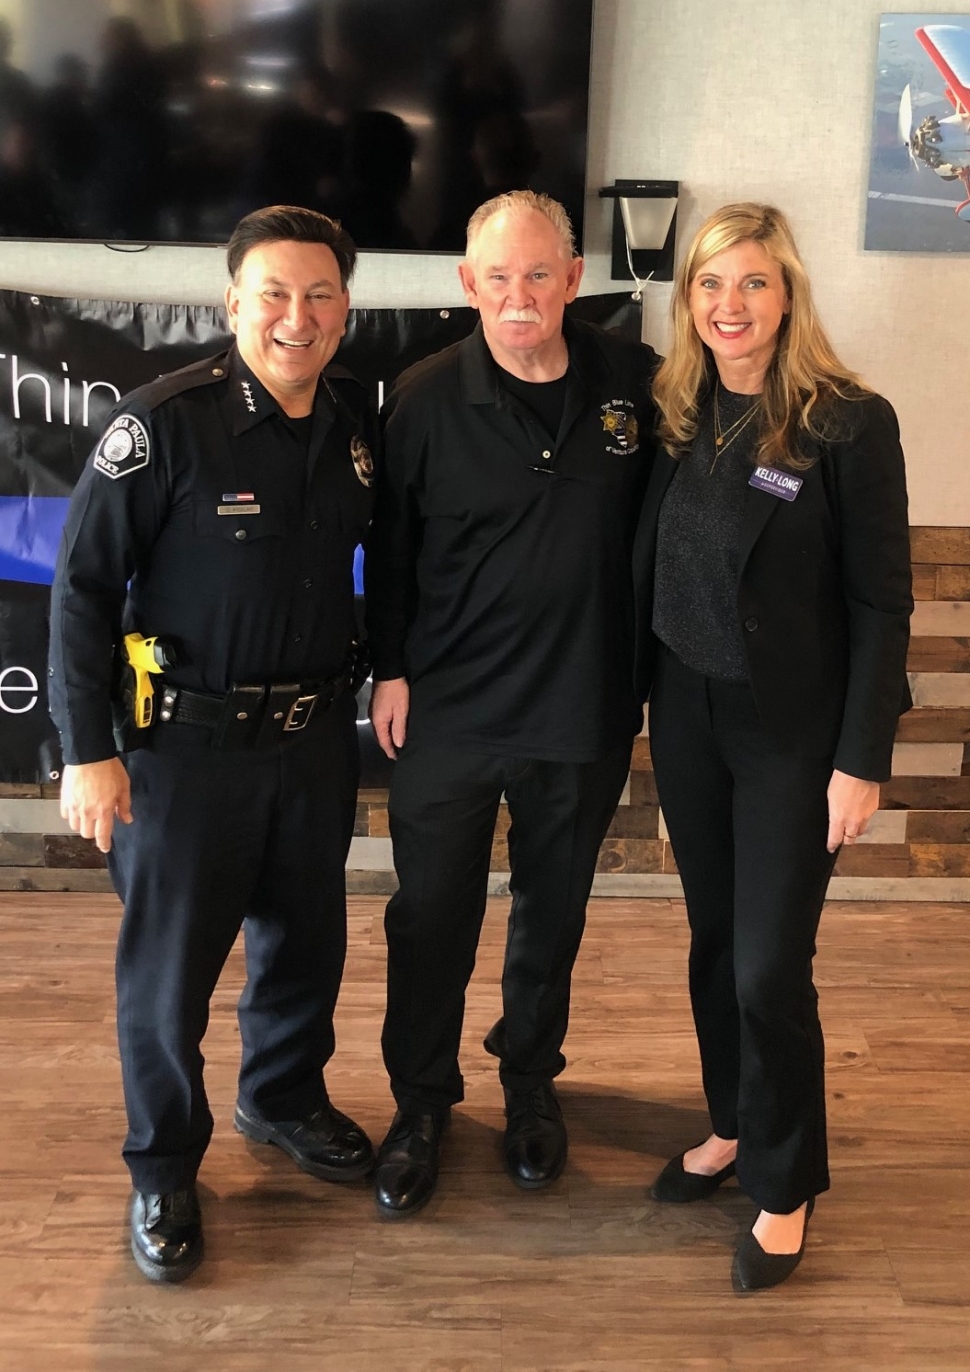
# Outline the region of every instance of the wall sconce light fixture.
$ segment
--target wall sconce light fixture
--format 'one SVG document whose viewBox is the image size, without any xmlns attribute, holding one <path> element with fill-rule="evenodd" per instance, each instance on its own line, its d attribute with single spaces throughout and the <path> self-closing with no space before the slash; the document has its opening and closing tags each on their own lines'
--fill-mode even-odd
<svg viewBox="0 0 970 1372">
<path fill-rule="evenodd" d="M 675 181 L 643 180 L 619 180 L 599 191 L 600 197 L 614 199 L 613 217 L 611 279 L 622 280 L 632 277 L 639 287 L 647 280 L 672 281 L 673 273 L 679 183 Z"/>
</svg>

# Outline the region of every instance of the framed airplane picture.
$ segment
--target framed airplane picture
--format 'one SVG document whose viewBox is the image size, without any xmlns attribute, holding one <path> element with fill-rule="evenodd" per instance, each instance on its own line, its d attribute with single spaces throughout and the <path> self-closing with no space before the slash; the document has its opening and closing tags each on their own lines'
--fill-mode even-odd
<svg viewBox="0 0 970 1372">
<path fill-rule="evenodd" d="M 871 156 L 866 209 L 865 249 L 930 252 L 970 252 L 970 14 L 905 13 L 881 15 L 873 111 Z"/>
</svg>

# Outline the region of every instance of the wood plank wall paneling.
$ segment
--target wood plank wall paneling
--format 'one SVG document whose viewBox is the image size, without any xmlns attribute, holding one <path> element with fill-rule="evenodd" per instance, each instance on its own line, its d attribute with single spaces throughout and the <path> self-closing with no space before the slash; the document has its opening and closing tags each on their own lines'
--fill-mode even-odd
<svg viewBox="0 0 970 1372">
<path fill-rule="evenodd" d="M 917 707 L 900 720 L 892 781 L 883 788 L 882 809 L 867 841 L 841 853 L 835 876 L 854 878 L 853 894 L 898 898 L 935 898 L 933 880 L 970 878 L 970 528 L 913 527 L 912 534 L 916 612 L 908 666 Z M 656 879 L 677 874 L 664 826 L 650 762 L 649 738 L 636 739 L 629 786 L 600 853 L 599 871 L 604 880 L 624 879 L 623 894 L 633 894 L 629 882 L 641 879 L 643 894 L 657 894 Z M 90 844 L 68 835 L 0 832 L 0 889 L 109 889 L 103 859 Z M 349 888 L 359 893 L 388 891 L 395 886 L 386 844 L 389 836 L 386 792 L 361 791 L 355 825 L 356 860 L 352 855 Z M 508 871 L 508 814 L 501 808 L 493 847 L 492 869 L 497 878 Z M 0 801 L 55 799 L 57 786 L 0 786 Z M 939 898 L 966 899 L 966 881 L 939 887 Z M 373 850 L 359 871 L 354 868 L 367 845 Z"/>
</svg>

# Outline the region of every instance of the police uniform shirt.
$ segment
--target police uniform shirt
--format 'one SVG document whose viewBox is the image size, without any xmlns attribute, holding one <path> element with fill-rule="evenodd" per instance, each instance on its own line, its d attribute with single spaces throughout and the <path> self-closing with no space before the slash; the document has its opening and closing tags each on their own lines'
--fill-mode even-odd
<svg viewBox="0 0 970 1372">
<path fill-rule="evenodd" d="M 72 500 L 59 554 L 51 607 L 51 712 L 61 733 L 64 761 L 79 764 L 115 755 L 110 706 L 115 654 L 122 629 L 175 640 L 184 664 L 166 673 L 166 679 L 193 690 L 222 695 L 235 683 L 318 682 L 340 673 L 355 632 L 352 566 L 355 547 L 364 539 L 372 504 L 374 426 L 363 389 L 343 368 L 328 366 L 316 390 L 308 445 L 233 347 L 227 354 L 195 364 L 132 392 L 120 402 L 83 472 Z"/>
<path fill-rule="evenodd" d="M 411 687 L 408 740 L 462 744 L 479 751 L 567 761 L 594 760 L 638 730 L 641 716 L 632 688 L 631 538 L 645 485 L 653 411 L 648 388 L 657 360 L 651 349 L 567 319 L 568 385 L 558 434 L 553 441 L 534 414 L 503 386 L 481 330 L 402 374 L 385 406 L 384 459 L 366 575 L 368 626 L 376 680 L 407 676 Z"/>
</svg>

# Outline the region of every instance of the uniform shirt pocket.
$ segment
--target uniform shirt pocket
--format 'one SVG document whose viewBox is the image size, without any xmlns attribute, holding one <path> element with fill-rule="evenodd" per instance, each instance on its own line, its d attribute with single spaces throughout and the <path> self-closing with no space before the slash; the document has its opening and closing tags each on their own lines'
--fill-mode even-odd
<svg viewBox="0 0 970 1372">
<path fill-rule="evenodd" d="M 198 589 L 202 594 L 264 596 L 277 577 L 286 546 L 286 522 L 281 511 L 263 506 L 257 512 L 245 513 L 246 505 L 237 512 L 220 514 L 215 502 L 196 502 L 192 512 L 192 554 L 195 564 Z"/>
</svg>

